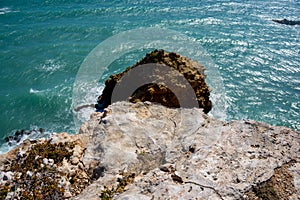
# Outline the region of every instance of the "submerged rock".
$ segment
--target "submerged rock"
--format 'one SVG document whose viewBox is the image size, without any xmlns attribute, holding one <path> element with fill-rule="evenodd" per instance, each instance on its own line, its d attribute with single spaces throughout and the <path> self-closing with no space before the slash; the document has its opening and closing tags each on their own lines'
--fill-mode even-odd
<svg viewBox="0 0 300 200">
<path fill-rule="evenodd" d="M 141 60 L 131 67 L 128 68 L 122 72 L 117 74 L 111 75 L 109 79 L 105 83 L 105 87 L 102 94 L 99 98 L 96 107 L 98 110 L 102 110 L 112 103 L 112 95 L 117 83 L 122 84 L 122 78 L 128 73 L 139 66 L 151 63 L 155 63 L 174 70 L 183 75 L 192 89 L 195 95 L 195 101 L 197 101 L 198 107 L 203 109 L 206 114 L 211 110 L 212 105 L 209 99 L 210 91 L 205 81 L 204 67 L 197 62 L 175 53 L 171 52 L 170 53 L 163 50 L 154 50 L 153 52 L 149 53 Z M 126 97 L 132 102 L 143 102 L 145 101 L 156 102 L 168 107 L 178 108 L 183 107 L 178 100 L 177 97 L 170 88 L 163 84 L 149 83 L 138 87 L 131 96 Z M 166 76 L 163 71 L 161 75 L 173 80 L 174 84 L 179 88 L 177 92 L 183 94 L 187 89 L 185 85 L 179 86 L 181 85 L 177 82 L 178 78 L 174 75 Z M 141 69 L 141 73 L 137 76 L 131 77 L 133 78 L 133 82 L 139 79 L 146 74 Z M 184 95 L 184 98 L 193 98 L 193 95 Z M 162 82 L 164 82 L 163 78 L 160 77 Z M 150 76 L 148 73 L 146 76 Z M 121 99 L 125 101 L 126 99 Z"/>
<path fill-rule="evenodd" d="M 300 25 L 300 21 L 288 20 L 287 19 L 279 20 L 274 19 L 271 21 L 281 24 L 290 25 L 294 26 L 292 25 Z"/>
<path fill-rule="evenodd" d="M 27 188 L 29 193 L 22 193 L 22 184 L 14 185 L 13 178 L 20 181 L 16 183 L 23 183 L 23 189 L 30 185 L 28 181 L 39 183 L 37 177 L 44 178 L 48 186 L 52 186 L 51 194 L 66 199 L 190 199 L 198 198 L 203 199 L 299 199 L 300 195 L 300 148 L 300 133 L 284 127 L 278 127 L 253 121 L 235 121 L 227 123 L 214 119 L 203 113 L 201 109 L 172 109 L 146 102 L 140 103 L 119 102 L 111 105 L 102 113 L 93 113 L 89 121 L 83 124 L 80 129 L 80 134 L 70 135 L 65 133 L 54 135 L 48 140 L 31 142 L 27 141 L 9 153 L 0 156 L 1 177 L 0 184 L 2 195 L 6 192 L 7 199 L 16 192 L 28 195 L 34 192 Z M 22 163 L 26 163 L 26 159 L 30 159 L 39 164 L 35 169 L 29 168 L 22 170 L 18 167 Z M 54 153 L 66 149 L 56 158 L 47 151 L 35 151 L 42 147 L 46 149 L 59 148 Z M 19 152 L 22 152 L 20 160 L 15 161 Z M 35 147 L 38 143 L 45 146 Z M 46 174 L 50 179 L 45 179 Z"/>
</svg>

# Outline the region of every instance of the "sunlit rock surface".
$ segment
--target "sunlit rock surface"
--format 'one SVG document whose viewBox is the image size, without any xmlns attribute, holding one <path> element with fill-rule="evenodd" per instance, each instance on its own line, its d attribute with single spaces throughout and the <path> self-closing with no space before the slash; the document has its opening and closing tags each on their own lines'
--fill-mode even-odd
<svg viewBox="0 0 300 200">
<path fill-rule="evenodd" d="M 118 188 L 119 180 L 130 175 L 136 178 L 127 184 L 122 192 L 113 194 L 115 199 L 126 199 L 126 197 L 140 199 L 188 199 L 192 198 L 217 199 L 255 199 L 259 197 L 263 199 L 298 199 L 300 190 L 299 139 L 299 133 L 284 127 L 276 127 L 252 121 L 237 121 L 225 123 L 209 117 L 199 109 L 170 109 L 160 106 L 142 103 L 138 104 L 118 103 L 109 108 L 104 118 L 100 113 L 92 116 L 91 121 L 81 127 L 81 134 L 90 133 L 94 143 L 86 151 L 89 158 L 100 159 L 97 165 L 105 169 L 101 177 L 86 189 L 77 199 L 88 198 L 97 198 L 107 189 Z"/>
<path fill-rule="evenodd" d="M 63 198 L 81 199 L 198 199 L 300 199 L 300 172 L 299 155 L 300 138 L 299 133 L 284 127 L 277 127 L 253 121 L 235 121 L 227 123 L 209 117 L 198 108 L 190 109 L 172 109 L 146 102 L 133 104 L 126 102 L 119 102 L 108 107 L 104 113 L 94 113 L 89 121 L 81 126 L 79 134 L 74 135 L 60 134 L 53 136 L 52 143 L 71 141 L 75 142 L 72 148 L 72 154 L 63 160 L 62 164 L 54 163 L 58 165 L 57 179 L 64 192 Z M 1 156 L 1 173 L 13 173 L 2 168 L 9 165 L 8 160 L 14 159 L 20 148 Z M 7 181 L 1 180 L 2 185 Z M 22 154 L 26 154 L 26 147 Z"/>
</svg>

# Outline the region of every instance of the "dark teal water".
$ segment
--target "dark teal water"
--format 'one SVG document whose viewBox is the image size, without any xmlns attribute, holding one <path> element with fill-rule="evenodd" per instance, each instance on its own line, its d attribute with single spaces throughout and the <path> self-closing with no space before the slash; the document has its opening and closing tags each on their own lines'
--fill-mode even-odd
<svg viewBox="0 0 300 200">
<path fill-rule="evenodd" d="M 300 1 L 276 1 L 264 0 L 236 1 L 219 0 L 199 1 L 170 1 L 166 0 L 122 1 L 80 1 L 68 0 L 56 1 L 20 0 L 16 1 L 0 0 L 0 139 L 18 129 L 31 129 L 35 127 L 41 127 L 49 131 L 59 132 L 64 131 L 75 132 L 71 108 L 72 98 L 72 87 L 81 64 L 90 51 L 103 41 L 116 34 L 136 28 L 147 27 L 155 27 L 171 29 L 195 38 L 209 54 L 217 65 L 224 83 L 225 94 L 228 105 L 226 114 L 227 120 L 238 119 L 252 119 L 277 125 L 281 125 L 300 130 L 300 26 L 287 26 L 274 23 L 270 19 L 286 19 L 300 20 Z M 134 62 L 125 58 L 124 65 Z M 141 58 L 143 54 L 130 56 L 136 58 Z"/>
</svg>

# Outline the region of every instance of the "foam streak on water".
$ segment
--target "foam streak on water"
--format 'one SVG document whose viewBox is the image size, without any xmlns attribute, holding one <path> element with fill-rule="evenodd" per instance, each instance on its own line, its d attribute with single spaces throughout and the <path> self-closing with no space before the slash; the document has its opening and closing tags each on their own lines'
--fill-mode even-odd
<svg viewBox="0 0 300 200">
<path fill-rule="evenodd" d="M 223 80 L 228 104 L 227 111 L 227 120 L 247 118 L 300 130 L 300 26 L 288 26 L 274 23 L 270 19 L 283 19 L 300 20 L 300 1 L 272 0 L 229 1 L 225 0 L 215 1 L 211 0 L 203 1 L 136 0 L 120 1 L 98 1 L 94 0 L 82 1 L 37 1 L 29 0 L 11 1 L 1 1 L 0 10 L 0 93 L 0 138 L 18 129 L 29 129 L 32 124 L 50 131 L 75 131 L 71 106 L 73 85 L 79 68 L 85 57 L 101 42 L 112 36 L 132 29 L 152 27 L 165 28 L 177 31 L 196 39 L 209 54 L 218 67 Z M 111 64 L 110 71 L 103 72 L 108 75 L 115 71 L 119 71 L 132 64 L 138 59 L 142 58 L 144 53 L 136 51 Z M 91 91 L 90 97 L 98 97 L 93 93 L 98 90 Z M 208 76 L 209 81 L 220 81 Z M 218 99 L 218 94 L 214 94 L 214 98 Z M 103 81 L 98 84 L 103 86 Z"/>
</svg>

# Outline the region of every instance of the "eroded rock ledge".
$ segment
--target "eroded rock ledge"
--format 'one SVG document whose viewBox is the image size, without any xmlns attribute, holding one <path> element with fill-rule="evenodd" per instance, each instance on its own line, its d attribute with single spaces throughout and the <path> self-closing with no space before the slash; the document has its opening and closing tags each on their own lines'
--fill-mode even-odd
<svg viewBox="0 0 300 200">
<path fill-rule="evenodd" d="M 211 118 L 198 109 L 172 109 L 146 102 L 133 104 L 126 102 L 121 102 L 109 106 L 104 113 L 94 113 L 89 121 L 82 125 L 79 134 L 71 135 L 65 133 L 53 135 L 49 141 L 44 140 L 31 142 L 27 141 L 12 151 L 0 157 L 1 175 L 1 197 L 20 199 L 22 194 L 31 197 L 47 199 L 61 198 L 70 199 L 204 199 L 300 199 L 300 174 L 299 153 L 300 139 L 299 132 L 283 127 L 277 127 L 252 121 L 235 121 L 227 123 Z M 26 159 L 30 159 L 37 165 L 23 170 L 15 166 L 22 166 Z M 51 145 L 55 146 L 57 150 L 53 150 Z"/>
</svg>

